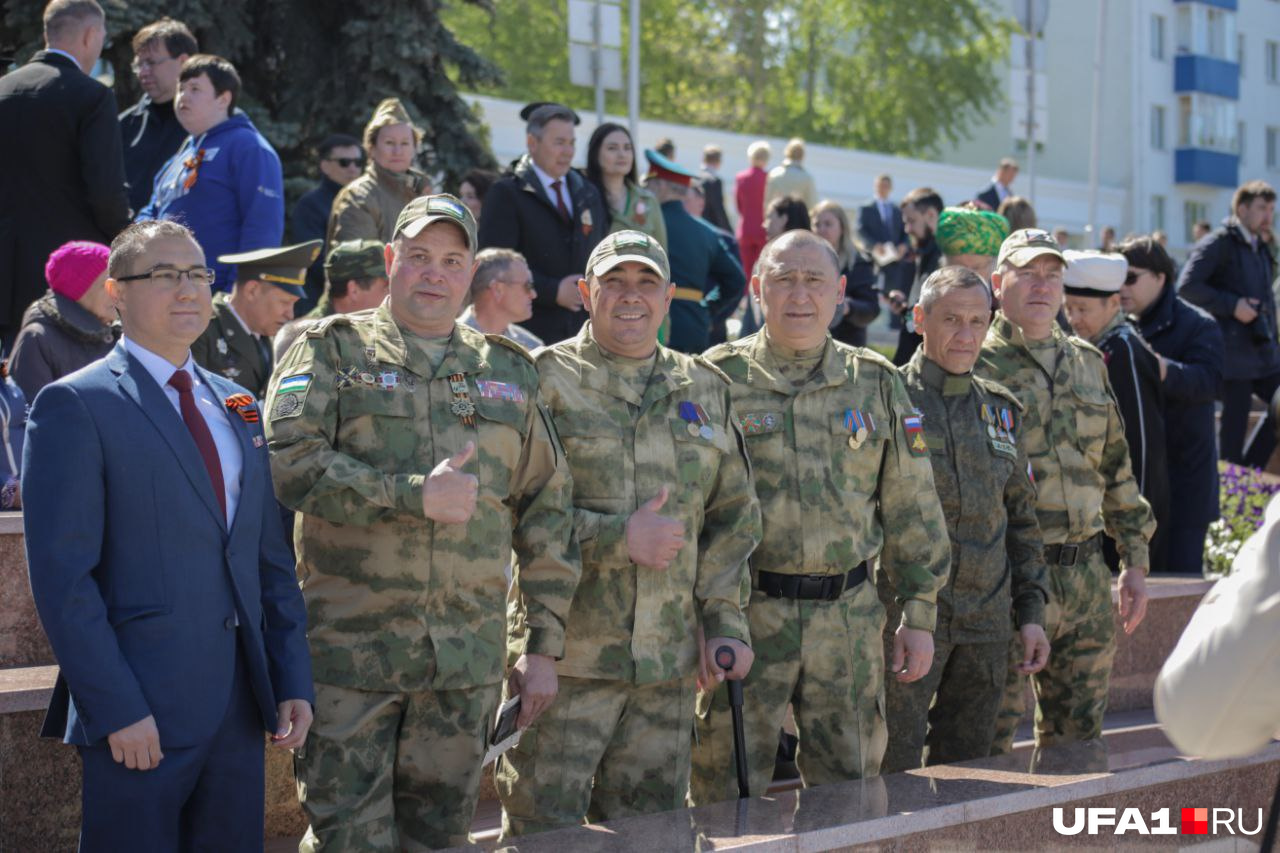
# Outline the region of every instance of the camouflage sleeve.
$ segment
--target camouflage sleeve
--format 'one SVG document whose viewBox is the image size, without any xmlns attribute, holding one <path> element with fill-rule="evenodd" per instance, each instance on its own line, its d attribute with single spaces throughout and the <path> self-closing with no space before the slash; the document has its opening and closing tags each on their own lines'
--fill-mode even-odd
<svg viewBox="0 0 1280 853">
<path fill-rule="evenodd" d="M 901 378 L 896 371 L 885 369 L 881 382 L 882 394 L 893 423 L 890 442 L 880 470 L 878 519 L 884 534 L 884 544 L 880 559 L 882 569 L 887 572 L 896 592 L 895 599 L 903 609 L 902 624 L 910 628 L 932 631 L 936 623 L 936 596 L 948 577 L 950 566 L 950 547 L 944 515 L 937 495 L 927 448 L 916 449 L 907 430 L 908 418 L 913 417 L 913 408 Z"/>
<path fill-rule="evenodd" d="M 592 562 L 602 568 L 620 568 L 628 566 L 631 562 L 626 543 L 626 526 L 630 518 L 630 513 L 605 513 L 574 506 L 574 530 L 580 542 L 595 541 Z"/>
<path fill-rule="evenodd" d="M 529 407 L 526 437 L 520 459 L 512 475 L 511 499 L 516 516 L 511 545 L 515 554 L 513 575 L 518 583 L 527 629 L 519 652 L 563 658 L 565 626 L 581 572 L 581 564 L 572 511 L 572 480 L 569 466 L 551 421 L 539 401 Z"/>
<path fill-rule="evenodd" d="M 1109 396 L 1106 441 L 1099 470 L 1106 483 L 1102 506 L 1103 522 L 1108 535 L 1115 540 L 1125 566 L 1142 567 L 1145 575 L 1150 569 L 1148 544 L 1155 530 L 1155 520 L 1149 504 L 1141 494 L 1133 473 L 1121 415 L 1103 363 L 1100 359 L 1097 364 Z"/>
<path fill-rule="evenodd" d="M 1047 568 L 1044 560 L 1043 543 L 1036 515 L 1036 492 L 1028 473 L 1030 468 L 1025 448 L 1019 443 L 1015 468 L 1005 486 L 1004 503 L 1007 518 L 1006 551 L 1011 567 L 1013 608 L 1017 627 L 1029 624 L 1045 625 L 1044 614 L 1049 595 Z"/>
<path fill-rule="evenodd" d="M 728 637 L 750 644 L 748 624 L 745 612 L 750 596 L 750 575 L 747 559 L 763 537 L 761 514 L 743 436 L 726 386 L 724 390 L 725 435 L 733 437 L 733 451 L 722 455 L 716 478 L 704 509 L 704 522 L 698 544 L 698 572 L 695 584 L 695 596 L 701 607 L 702 622 L 706 637 Z"/>
<path fill-rule="evenodd" d="M 335 449 L 338 421 L 336 382 L 337 348 L 333 337 L 320 327 L 302 335 L 288 351 L 273 375 L 267 394 L 265 431 L 271 455 L 272 474 L 278 499 L 291 509 L 340 524 L 367 525 L 391 516 L 406 515 L 425 520 L 421 494 L 426 475 L 389 473 Z"/>
</svg>

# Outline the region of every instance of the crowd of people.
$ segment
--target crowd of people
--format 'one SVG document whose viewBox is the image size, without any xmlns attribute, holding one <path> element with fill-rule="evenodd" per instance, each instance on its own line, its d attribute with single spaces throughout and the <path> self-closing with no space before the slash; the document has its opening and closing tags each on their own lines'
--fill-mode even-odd
<svg viewBox="0 0 1280 853">
<path fill-rule="evenodd" d="M 1254 398 L 1270 407 L 1280 385 L 1271 186 L 1252 180 L 1236 190 L 1229 217 L 1200 237 L 1180 271 L 1156 234 L 1073 251 L 1013 191 L 1019 164 L 1001 159 L 990 185 L 949 205 L 929 186 L 894 197 L 889 174 L 855 213 L 820 195 L 797 138 L 771 170 L 769 143 L 754 142 L 729 194 L 719 147 L 706 146 L 698 169 L 682 165 L 669 139 L 639 153 L 627 128 L 607 122 L 590 135 L 583 169 L 575 168 L 577 114 L 560 103 L 526 106 L 527 152 L 500 174 L 473 169 L 445 194 L 416 163 L 423 135 L 400 98 L 379 101 L 359 137 L 336 130 L 317 149 L 319 181 L 286 215 L 281 159 L 241 109 L 238 72 L 170 18 L 146 25 L 131 40 L 143 99 L 117 117 L 112 93 L 89 77 L 106 33 L 96 0 L 51 0 L 44 12 L 46 50 L 0 79 L 0 151 L 27 167 L 3 172 L 0 331 L 10 351 L 0 402 L 4 508 L 24 508 L 32 592 L 62 672 L 45 731 L 77 745 L 85 762 L 83 849 L 184 849 L 208 834 L 235 850 L 261 847 L 262 729 L 294 753 L 309 850 L 432 848 L 465 841 L 499 701 L 519 697 L 522 740 L 499 758 L 496 774 L 506 836 L 732 798 L 738 776 L 725 680 L 745 681 L 748 787 L 762 794 L 772 776 L 787 708 L 794 709 L 801 780 L 813 785 L 1009 751 L 1030 677 L 1036 681 L 1036 745 L 1099 740 L 1116 642 L 1111 593 L 1115 582 L 1124 632 L 1143 621 L 1148 570 L 1199 574 L 1206 531 L 1218 514 L 1218 458 L 1263 467 L 1277 445 L 1270 415 L 1245 439 Z M 866 347 L 867 329 L 886 310 L 898 335 L 891 360 Z"/>
</svg>

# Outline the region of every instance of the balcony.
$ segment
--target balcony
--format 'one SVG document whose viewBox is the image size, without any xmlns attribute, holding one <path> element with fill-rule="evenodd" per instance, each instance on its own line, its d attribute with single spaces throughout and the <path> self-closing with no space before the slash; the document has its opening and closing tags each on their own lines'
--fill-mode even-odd
<svg viewBox="0 0 1280 853">
<path fill-rule="evenodd" d="M 1175 57 L 1174 64 L 1174 89 L 1176 93 L 1199 92 L 1233 100 L 1239 100 L 1239 66 L 1236 62 L 1200 55 L 1183 54 Z"/>
<path fill-rule="evenodd" d="M 1235 188 L 1238 184 L 1239 156 L 1235 154 L 1200 148 L 1177 148 L 1175 152 L 1175 184 L 1198 184 L 1228 188 Z"/>
</svg>

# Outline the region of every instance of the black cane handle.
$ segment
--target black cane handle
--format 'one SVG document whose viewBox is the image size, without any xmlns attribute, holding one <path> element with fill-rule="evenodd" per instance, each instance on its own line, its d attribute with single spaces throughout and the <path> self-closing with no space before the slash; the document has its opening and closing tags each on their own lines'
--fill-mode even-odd
<svg viewBox="0 0 1280 853">
<path fill-rule="evenodd" d="M 723 645 L 718 648 L 715 653 L 715 662 L 722 670 L 729 671 L 734 668 L 736 661 L 736 655 L 731 646 Z"/>
</svg>

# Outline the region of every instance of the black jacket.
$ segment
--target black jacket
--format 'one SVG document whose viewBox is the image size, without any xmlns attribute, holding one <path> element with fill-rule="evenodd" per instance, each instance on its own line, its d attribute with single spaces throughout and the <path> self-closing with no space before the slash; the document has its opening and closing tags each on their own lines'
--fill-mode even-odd
<svg viewBox="0 0 1280 853">
<path fill-rule="evenodd" d="M 334 200 L 342 186 L 322 174 L 318 184 L 299 198 L 291 212 L 290 223 L 291 243 L 299 243 L 317 239 L 326 241 L 328 224 Z M 321 251 L 307 271 L 305 284 L 306 296 L 295 309 L 295 316 L 301 316 L 318 302 L 325 290 L 324 264 L 330 248 L 325 241 Z"/>
<path fill-rule="evenodd" d="M 128 185 L 128 200 L 133 211 L 139 211 L 150 201 L 155 175 L 178 150 L 188 134 L 176 118 L 173 99 L 163 104 L 154 103 L 145 94 L 135 105 L 119 115 L 119 123 L 122 137 L 125 175 Z"/>
<path fill-rule="evenodd" d="M 1167 374 L 1163 383 L 1172 526 L 1181 522 L 1203 525 L 1219 517 L 1219 491 L 1217 465 L 1215 402 L 1223 374 L 1224 344 L 1218 324 L 1204 311 L 1179 298 L 1172 286 L 1166 285 L 1162 294 L 1137 321 L 1138 329 L 1151 347 L 1167 360 Z"/>
<path fill-rule="evenodd" d="M 1171 497 L 1168 465 L 1164 399 L 1158 358 L 1134 327 L 1121 316 L 1116 324 L 1102 333 L 1095 345 L 1104 353 L 1109 378 L 1123 422 L 1133 472 L 1141 492 L 1151 505 L 1158 527 L 1150 544 L 1150 566 L 1157 571 L 1167 564 L 1167 537 Z"/>
<path fill-rule="evenodd" d="M 548 197 L 526 154 L 491 187 L 485 198 L 485 209 L 479 225 L 478 242 L 481 248 L 497 247 L 514 249 L 524 256 L 530 268 L 537 291 L 532 318 L 521 325 L 550 345 L 575 335 L 586 318 L 585 311 L 572 312 L 556 304 L 559 282 L 567 275 L 582 276 L 591 252 L 607 233 L 608 218 L 604 203 L 595 187 L 576 171 L 570 170 L 566 176 L 572 210 L 572 221 L 567 222 L 559 215 L 555 202 Z"/>
<path fill-rule="evenodd" d="M 1178 279 L 1178 295 L 1188 302 L 1203 308 L 1216 319 L 1221 329 L 1226 351 L 1223 374 L 1224 379 L 1252 379 L 1280 372 L 1280 346 L 1277 342 L 1276 305 L 1271 287 L 1275 274 L 1273 258 L 1262 240 L 1255 249 L 1244 231 L 1233 219 L 1203 238 L 1193 247 Z M 1259 316 L 1247 326 L 1234 318 L 1234 310 L 1240 297 L 1259 300 Z"/>
<path fill-rule="evenodd" d="M 732 227 L 729 221 L 724 204 L 722 180 L 719 176 L 703 168 L 700 177 L 705 203 L 702 217 L 718 228 L 729 232 Z"/>
<path fill-rule="evenodd" d="M 9 373 L 22 390 L 27 400 L 31 402 L 45 385 L 70 374 L 106 355 L 114 346 L 120 330 L 118 325 L 105 326 L 96 317 L 74 300 L 50 290 L 27 309 L 15 342 L 9 365 Z"/>
<path fill-rule="evenodd" d="M 993 181 L 975 195 L 975 200 L 982 202 L 988 206 L 991 211 L 997 211 L 1001 202 L 1000 196 L 998 190 L 994 181 Z"/>
<path fill-rule="evenodd" d="M 73 61 L 60 54 L 40 50 L 29 63 L 0 78 L 0 220 L 0 327 L 13 332 L 27 307 L 47 290 L 43 267 L 52 251 L 70 240 L 89 240 L 108 243 L 130 222 L 116 102 L 110 89 L 83 73 Z"/>
<path fill-rule="evenodd" d="M 830 330 L 835 339 L 854 346 L 866 346 L 867 328 L 880 313 L 879 297 L 876 286 L 878 281 L 874 259 L 862 252 L 855 252 L 852 262 L 841 271 L 846 280 L 844 303 L 848 306 L 848 313 L 841 316 L 841 309 L 839 305 Z"/>
</svg>

